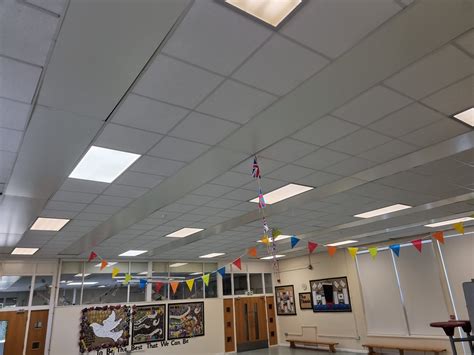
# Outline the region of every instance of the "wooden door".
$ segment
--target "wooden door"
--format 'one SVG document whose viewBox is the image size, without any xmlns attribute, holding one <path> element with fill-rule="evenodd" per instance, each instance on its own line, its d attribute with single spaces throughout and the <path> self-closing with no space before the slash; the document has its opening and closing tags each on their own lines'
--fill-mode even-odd
<svg viewBox="0 0 474 355">
<path fill-rule="evenodd" d="M 25 332 L 27 316 L 27 312 L 17 312 L 14 311 L 10 312 L 0 312 L 0 321 L 7 321 L 7 328 L 5 342 L 3 345 L 4 347 L 3 355 L 17 355 L 23 353 L 23 348 L 25 336 Z"/>
<path fill-rule="evenodd" d="M 44 354 L 47 328 L 48 320 L 48 310 L 39 310 L 35 311 L 31 311 L 29 327 L 28 332 L 28 338 L 26 350 L 26 355 L 40 355 Z"/>
<path fill-rule="evenodd" d="M 224 331 L 225 340 L 224 338 L 225 348 L 225 352 L 231 352 L 235 351 L 234 328 L 234 312 L 233 299 L 224 299 L 224 327 L 225 333 Z"/>
<path fill-rule="evenodd" d="M 267 305 L 267 314 L 268 322 L 269 340 L 269 344 L 272 345 L 276 345 L 278 344 L 278 340 L 276 324 L 274 297 L 272 296 L 268 296 L 266 297 Z"/>
<path fill-rule="evenodd" d="M 237 340 L 237 352 L 268 347 L 267 324 L 265 309 L 265 298 L 263 297 L 257 297 L 241 298 L 235 299 L 236 326 Z"/>
</svg>

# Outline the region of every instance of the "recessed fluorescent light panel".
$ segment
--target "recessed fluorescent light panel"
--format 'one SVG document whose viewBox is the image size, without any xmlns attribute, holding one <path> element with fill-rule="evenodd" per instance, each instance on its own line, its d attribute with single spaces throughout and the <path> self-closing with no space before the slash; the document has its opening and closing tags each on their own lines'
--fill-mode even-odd
<svg viewBox="0 0 474 355">
<path fill-rule="evenodd" d="M 463 122 L 472 127 L 474 127 L 474 107 L 472 107 L 468 109 L 453 116 L 454 118 Z"/>
<path fill-rule="evenodd" d="M 20 248 L 16 247 L 12 252 L 11 255 L 32 255 L 36 253 L 39 249 L 40 248 Z"/>
<path fill-rule="evenodd" d="M 143 254 L 147 252 L 147 250 L 130 250 L 121 254 L 118 255 L 120 256 L 137 256 Z"/>
<path fill-rule="evenodd" d="M 301 185 L 293 184 L 289 184 L 287 185 L 263 195 L 266 204 L 273 204 L 292 197 L 308 191 L 314 189 L 314 187 L 305 186 Z M 257 197 L 248 202 L 259 203 L 259 198 Z"/>
<path fill-rule="evenodd" d="M 91 281 L 92 282 L 71 282 L 66 285 L 70 286 L 87 285 L 94 285 L 98 283 L 99 282 L 95 282 Z"/>
<path fill-rule="evenodd" d="M 175 268 L 187 265 L 189 263 L 173 263 L 175 264 L 170 264 L 169 267 L 171 268 Z"/>
<path fill-rule="evenodd" d="M 120 175 L 142 155 L 94 146 L 92 146 L 78 164 L 69 176 L 71 178 L 94 181 L 109 183 L 113 182 Z"/>
<path fill-rule="evenodd" d="M 165 236 L 167 237 L 183 238 L 189 236 L 198 232 L 202 231 L 204 229 L 196 228 L 183 228 L 181 229 L 169 234 Z"/>
<path fill-rule="evenodd" d="M 463 218 L 459 218 L 445 221 L 439 222 L 434 223 L 425 225 L 425 227 L 435 228 L 437 227 L 449 225 L 457 223 L 470 221 L 474 220 L 474 218 L 470 217 L 461 217 Z"/>
<path fill-rule="evenodd" d="M 262 260 L 269 260 L 273 259 L 273 256 L 269 255 L 271 256 L 268 256 L 260 258 Z M 287 255 L 277 255 L 279 254 L 275 255 L 275 258 L 282 258 L 286 256 Z"/>
<path fill-rule="evenodd" d="M 275 238 L 275 241 L 280 241 L 286 239 L 291 238 L 291 235 L 280 235 Z M 273 242 L 273 238 L 269 237 L 269 242 Z M 262 243 L 264 243 L 260 240 L 257 240 L 257 242 Z"/>
<path fill-rule="evenodd" d="M 105 267 L 109 267 L 117 264 L 117 262 L 107 262 L 107 266 Z M 102 263 L 97 263 L 99 264 L 94 265 L 94 267 L 101 267 L 102 265 Z"/>
<path fill-rule="evenodd" d="M 302 3 L 302 0 L 225 0 L 226 3 L 233 6 L 246 13 L 257 18 L 262 21 L 274 27 L 276 27 Z"/>
<path fill-rule="evenodd" d="M 74 275 L 74 277 L 81 277 L 84 275 L 81 273 L 77 273 L 79 274 Z M 84 276 L 85 277 L 89 276 L 91 274 L 89 273 L 85 273 Z"/>
<path fill-rule="evenodd" d="M 31 230 L 46 231 L 59 231 L 71 220 L 67 219 L 47 218 L 39 217 L 33 224 L 30 229 Z"/>
<path fill-rule="evenodd" d="M 225 253 L 211 253 L 209 254 L 204 255 L 198 257 L 200 258 L 213 258 L 225 255 Z"/>
<path fill-rule="evenodd" d="M 359 242 L 358 241 L 352 240 L 348 240 L 344 241 L 338 242 L 327 244 L 325 245 L 327 246 L 339 246 L 355 243 Z"/>
<path fill-rule="evenodd" d="M 354 217 L 363 218 L 369 218 L 394 212 L 397 211 L 406 209 L 411 208 L 411 206 L 400 204 L 397 204 L 393 205 L 367 212 L 355 215 L 354 216 Z"/>
</svg>

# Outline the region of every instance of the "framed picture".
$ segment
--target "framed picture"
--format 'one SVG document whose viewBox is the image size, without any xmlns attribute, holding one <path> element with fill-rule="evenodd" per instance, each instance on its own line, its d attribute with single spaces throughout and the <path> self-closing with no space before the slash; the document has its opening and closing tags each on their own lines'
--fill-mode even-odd
<svg viewBox="0 0 474 355">
<path fill-rule="evenodd" d="M 309 310 L 313 309 L 311 299 L 311 292 L 305 292 L 303 293 L 299 293 L 299 301 L 300 309 L 303 310 Z"/>
<path fill-rule="evenodd" d="M 204 328 L 204 302 L 193 302 L 189 303 L 184 303 L 168 304 L 168 340 L 203 336 L 205 335 Z"/>
<path fill-rule="evenodd" d="M 311 300 L 312 308 L 314 312 L 350 312 L 352 311 L 347 277 L 337 277 L 339 278 L 334 278 L 315 280 L 310 280 Z"/>
<path fill-rule="evenodd" d="M 132 345 L 162 341 L 166 340 L 165 339 L 166 305 L 163 304 L 159 305 L 133 306 L 132 331 Z"/>
<path fill-rule="evenodd" d="M 277 311 L 277 315 L 296 315 L 296 311 L 294 291 L 293 285 L 289 285 L 285 286 L 276 286 L 275 289 L 276 305 Z"/>
</svg>

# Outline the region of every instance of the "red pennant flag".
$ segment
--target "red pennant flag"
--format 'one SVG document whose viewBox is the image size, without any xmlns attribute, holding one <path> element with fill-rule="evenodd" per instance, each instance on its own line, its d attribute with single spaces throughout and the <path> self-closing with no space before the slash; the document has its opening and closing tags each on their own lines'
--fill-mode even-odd
<svg viewBox="0 0 474 355">
<path fill-rule="evenodd" d="M 432 237 L 442 244 L 444 244 L 444 233 L 442 231 L 432 232 Z"/>
<path fill-rule="evenodd" d="M 107 268 L 108 262 L 106 260 L 102 260 L 101 263 L 100 270 L 103 270 L 106 266 Z"/>
<path fill-rule="evenodd" d="M 257 248 L 255 247 L 251 247 L 250 249 L 249 247 L 247 254 L 252 257 L 257 257 Z"/>
<path fill-rule="evenodd" d="M 237 268 L 241 270 L 241 258 L 239 258 L 235 260 L 234 259 L 233 263 Z"/>
<path fill-rule="evenodd" d="M 308 245 L 307 246 L 310 254 L 311 253 L 318 247 L 318 244 L 314 242 L 308 241 Z"/>
<path fill-rule="evenodd" d="M 337 249 L 337 247 L 333 246 L 329 246 L 327 247 L 329 255 L 332 256 L 336 253 Z"/>
<path fill-rule="evenodd" d="M 158 293 L 159 293 L 164 284 L 160 282 L 157 282 L 155 285 L 155 292 Z"/>
<path fill-rule="evenodd" d="M 97 254 L 96 253 L 92 251 L 90 254 L 88 261 L 89 262 L 97 258 Z"/>
<path fill-rule="evenodd" d="M 421 253 L 422 251 L 422 239 L 417 239 L 419 240 L 415 240 L 411 241 L 411 242 L 416 249 Z"/>
</svg>

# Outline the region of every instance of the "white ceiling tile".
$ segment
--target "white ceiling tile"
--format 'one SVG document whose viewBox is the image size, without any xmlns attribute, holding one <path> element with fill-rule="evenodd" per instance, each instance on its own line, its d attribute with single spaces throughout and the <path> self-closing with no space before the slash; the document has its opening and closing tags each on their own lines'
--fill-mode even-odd
<svg viewBox="0 0 474 355">
<path fill-rule="evenodd" d="M 474 89 L 474 75 L 460 81 L 429 96 L 423 100 L 423 103 L 449 116 L 460 112 L 473 105 Z"/>
<path fill-rule="evenodd" d="M 53 201 L 76 202 L 79 203 L 89 203 L 93 201 L 97 196 L 97 194 L 78 192 L 66 191 L 60 190 L 54 194 L 52 198 Z"/>
<path fill-rule="evenodd" d="M 123 185 L 136 186 L 138 187 L 153 188 L 159 184 L 164 178 L 156 175 L 140 173 L 131 171 L 126 171 L 115 180 L 115 183 Z"/>
<path fill-rule="evenodd" d="M 474 55 L 474 30 L 472 30 L 463 35 L 458 39 L 455 42 L 465 50 L 471 54 L 473 57 Z"/>
<path fill-rule="evenodd" d="M 288 164 L 276 170 L 269 174 L 268 173 L 268 177 L 279 180 L 290 182 L 295 181 L 304 177 L 314 172 L 314 170 L 310 169 L 304 167 L 291 164 Z"/>
<path fill-rule="evenodd" d="M 325 116 L 299 131 L 292 136 L 295 138 L 307 142 L 321 146 L 323 146 L 359 129 L 360 127 L 351 123 L 339 119 L 331 116 Z"/>
<path fill-rule="evenodd" d="M 189 110 L 158 101 L 145 97 L 133 94 L 129 94 L 116 113 L 113 117 L 112 122 L 150 131 L 166 134 L 173 127 L 183 118 L 188 114 Z"/>
<path fill-rule="evenodd" d="M 321 186 L 334 181 L 341 179 L 342 177 L 337 175 L 324 172 L 316 172 L 301 179 L 297 182 L 304 185 L 316 187 Z"/>
<path fill-rule="evenodd" d="M 0 57 L 0 97 L 2 97 L 17 100 L 27 103 L 31 103 L 41 72 L 41 68 L 3 57 Z"/>
<path fill-rule="evenodd" d="M 189 194 L 184 197 L 178 200 L 177 203 L 186 205 L 190 205 L 201 206 L 213 200 L 213 198 L 211 197 L 199 195 L 198 195 Z"/>
<path fill-rule="evenodd" d="M 247 175 L 230 171 L 225 173 L 219 177 L 213 180 L 212 183 L 220 185 L 228 186 L 233 187 L 240 187 L 245 184 L 249 182 L 254 178 L 249 174 Z"/>
<path fill-rule="evenodd" d="M 384 144 L 373 149 L 367 151 L 359 155 L 359 157 L 372 161 L 381 163 L 389 161 L 412 152 L 418 149 L 418 147 L 412 145 L 398 140 L 393 140 Z"/>
<path fill-rule="evenodd" d="M 347 104 L 338 109 L 332 113 L 335 116 L 363 126 L 367 125 L 382 117 L 407 105 L 413 101 L 391 90 L 381 86 L 376 86 L 356 98 Z"/>
<path fill-rule="evenodd" d="M 469 164 L 474 166 L 474 149 L 469 149 L 455 155 L 451 156 L 451 158 L 464 163 Z"/>
<path fill-rule="evenodd" d="M 132 200 L 131 198 L 112 196 L 111 196 L 102 195 L 97 198 L 94 201 L 95 204 L 108 205 L 112 206 L 123 207 L 129 204 Z"/>
<path fill-rule="evenodd" d="M 222 211 L 217 214 L 219 216 L 230 218 L 234 218 L 239 216 L 242 215 L 242 211 L 228 209 Z"/>
<path fill-rule="evenodd" d="M 115 184 L 111 184 L 103 193 L 104 195 L 124 197 L 134 198 L 138 198 L 150 190 L 140 187 L 123 185 Z"/>
<path fill-rule="evenodd" d="M 264 176 L 272 171 L 273 171 L 286 164 L 283 162 L 269 159 L 262 157 L 258 157 L 258 164 L 260 168 L 261 175 Z M 250 158 L 244 161 L 231 170 L 242 173 L 247 174 L 251 173 L 253 165 L 253 159 Z"/>
<path fill-rule="evenodd" d="M 259 88 L 280 95 L 285 95 L 305 80 L 329 63 L 327 59 L 283 37 L 276 34 L 268 41 L 248 60 L 237 71 L 232 77 Z"/>
<path fill-rule="evenodd" d="M 78 215 L 75 218 L 79 220 L 102 221 L 100 222 L 105 221 L 111 217 L 111 215 L 109 214 L 88 213 L 83 212 Z"/>
<path fill-rule="evenodd" d="M 417 103 L 414 103 L 376 122 L 370 125 L 369 128 L 389 136 L 398 137 L 441 120 L 445 118 L 443 115 L 424 106 Z"/>
<path fill-rule="evenodd" d="M 228 218 L 220 216 L 215 215 L 207 217 L 203 221 L 204 223 L 208 223 L 211 225 L 219 224 L 225 222 Z"/>
<path fill-rule="evenodd" d="M 41 212 L 40 217 L 51 218 L 71 219 L 73 219 L 77 214 L 78 216 L 78 212 L 69 211 L 61 210 L 63 211 L 57 210 L 53 210 L 45 209 Z"/>
<path fill-rule="evenodd" d="M 258 186 L 256 182 L 255 183 L 255 189 L 253 190 L 240 189 L 236 189 L 222 196 L 223 198 L 242 201 L 248 201 L 252 199 L 256 196 L 257 186 Z"/>
<path fill-rule="evenodd" d="M 63 201 L 50 201 L 46 204 L 45 209 L 56 210 L 62 210 L 66 211 L 79 212 L 83 210 L 87 205 L 83 203 L 61 202 Z"/>
<path fill-rule="evenodd" d="M 189 116 L 170 132 L 170 135 L 180 138 L 187 139 L 198 142 L 212 145 L 216 144 L 240 126 L 236 124 L 195 112 L 192 112 Z"/>
<path fill-rule="evenodd" d="M 438 143 L 453 137 L 470 131 L 468 127 L 458 122 L 453 119 L 445 118 L 432 124 L 424 127 L 418 130 L 403 136 L 399 139 L 420 147 L 423 147 Z"/>
<path fill-rule="evenodd" d="M 134 89 L 134 92 L 146 96 L 178 105 L 193 108 L 203 100 L 223 79 L 222 77 L 166 56 L 160 55 L 155 60 L 144 75 L 139 81 Z"/>
<path fill-rule="evenodd" d="M 201 0 L 195 2 L 180 25 L 163 48 L 164 52 L 225 75 L 229 74 L 261 44 L 273 32 L 264 26 L 212 0 Z"/>
<path fill-rule="evenodd" d="M 77 192 L 82 192 L 98 194 L 102 193 L 109 185 L 108 183 L 98 182 L 94 181 L 90 181 L 78 179 L 68 178 L 61 187 L 61 190 Z"/>
<path fill-rule="evenodd" d="M 62 14 L 67 1 L 65 0 L 25 0 L 25 2 L 33 4 L 37 6 L 55 13 L 59 15 L 61 15 Z"/>
<path fill-rule="evenodd" d="M 264 177 L 263 179 L 262 177 L 261 185 L 264 192 L 267 192 L 272 191 L 281 187 L 288 184 L 287 183 L 287 182 Z M 257 181 L 253 180 L 252 181 L 246 184 L 241 187 L 242 189 L 246 189 L 252 191 L 258 191 L 258 185 Z"/>
<path fill-rule="evenodd" d="M 309 168 L 320 170 L 326 167 L 334 164 L 345 159 L 349 158 L 349 155 L 335 151 L 324 148 L 321 148 L 316 151 L 294 162 L 296 165 L 300 165 Z"/>
<path fill-rule="evenodd" d="M 325 168 L 325 171 L 336 174 L 345 176 L 349 176 L 354 174 L 360 171 L 365 170 L 374 166 L 378 164 L 377 163 L 360 158 L 356 157 L 352 157 L 340 162 L 329 167 Z"/>
<path fill-rule="evenodd" d="M 162 139 L 155 147 L 148 152 L 149 155 L 155 156 L 163 158 L 181 161 L 189 162 L 195 159 L 210 148 L 208 145 L 188 141 L 167 136 Z"/>
<path fill-rule="evenodd" d="M 112 214 L 114 214 L 119 211 L 122 207 L 116 206 L 105 205 L 93 204 L 89 204 L 83 211 L 83 212 L 92 213 Z"/>
<path fill-rule="evenodd" d="M 198 111 L 233 121 L 238 123 L 243 124 L 274 101 L 276 97 L 259 90 L 253 88 L 239 83 L 232 80 L 227 80 L 202 103 L 195 109 Z"/>
<path fill-rule="evenodd" d="M 30 105 L 16 101 L 0 98 L 0 128 L 5 128 L 19 130 L 24 130 L 27 122 L 30 109 Z"/>
<path fill-rule="evenodd" d="M 251 211 L 255 211 L 256 206 L 255 203 L 245 202 L 242 203 L 231 208 L 231 209 L 235 210 L 248 212 Z M 255 197 L 257 195 L 256 193 Z"/>
<path fill-rule="evenodd" d="M 21 131 L 13 130 L 4 128 L 0 128 L 0 150 L 5 151 L 13 152 L 14 153 L 18 151 L 21 141 L 23 134 Z"/>
<path fill-rule="evenodd" d="M 332 143 L 328 145 L 328 148 L 343 152 L 350 154 L 359 154 L 365 151 L 387 142 L 391 139 L 388 137 L 366 129 L 361 129 L 353 133 Z"/>
<path fill-rule="evenodd" d="M 239 204 L 240 204 L 240 201 L 230 199 L 218 198 L 214 200 L 207 203 L 206 206 L 211 207 L 217 208 L 224 209 L 230 208 Z"/>
<path fill-rule="evenodd" d="M 4 151 L 0 151 L 0 182 L 5 183 L 9 177 L 13 168 L 15 162 L 16 156 L 16 154 L 11 152 Z"/>
<path fill-rule="evenodd" d="M 224 186 L 222 185 L 210 184 L 206 184 L 193 191 L 193 194 L 207 196 L 214 197 L 218 197 L 223 195 L 233 190 L 233 187 Z"/>
<path fill-rule="evenodd" d="M 94 143 L 94 145 L 102 147 L 140 154 L 144 154 L 162 138 L 162 135 L 145 131 L 112 124 L 107 124 L 102 132 Z"/>
<path fill-rule="evenodd" d="M 196 222 L 201 220 L 205 218 L 206 217 L 202 215 L 192 214 L 185 214 L 175 219 L 179 221 L 192 222 Z"/>
<path fill-rule="evenodd" d="M 422 98 L 462 78 L 474 73 L 474 60 L 458 49 L 449 44 L 441 49 L 427 56 L 385 81 L 387 85 L 416 99 Z"/>
<path fill-rule="evenodd" d="M 148 156 L 142 156 L 137 162 L 133 164 L 130 170 L 143 173 L 159 175 L 165 176 L 169 176 L 173 175 L 185 165 L 184 163 L 176 161 Z"/>
<path fill-rule="evenodd" d="M 288 162 L 292 162 L 312 152 L 318 148 L 313 145 L 302 142 L 290 138 L 286 138 L 279 141 L 278 142 L 262 151 L 259 155 L 268 158 L 280 161 Z"/>
<path fill-rule="evenodd" d="M 164 208 L 160 209 L 160 211 L 164 212 L 166 220 L 167 219 L 172 219 L 175 217 L 179 217 L 179 213 L 186 213 L 193 210 L 193 209 L 197 209 L 195 205 L 178 203 L 177 203 L 176 202 L 169 205 L 168 205 Z M 171 214 L 170 216 L 169 212 L 172 212 L 177 214 Z"/>
<path fill-rule="evenodd" d="M 364 0 L 360 0 L 356 2 L 350 1 L 336 1 L 312 0 L 305 3 L 303 7 L 284 26 L 281 31 L 284 34 L 297 40 L 304 44 L 333 58 L 337 57 L 354 45 L 370 32 L 402 9 L 393 1 L 387 0 L 378 1 Z"/>
</svg>

